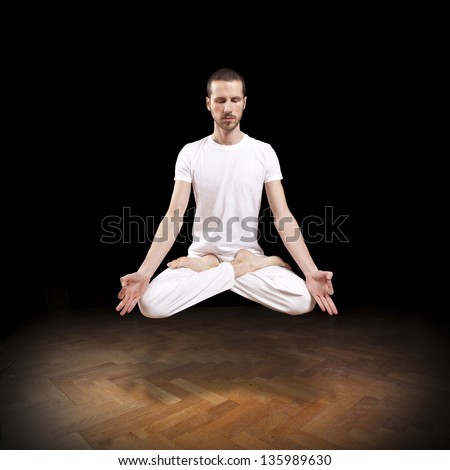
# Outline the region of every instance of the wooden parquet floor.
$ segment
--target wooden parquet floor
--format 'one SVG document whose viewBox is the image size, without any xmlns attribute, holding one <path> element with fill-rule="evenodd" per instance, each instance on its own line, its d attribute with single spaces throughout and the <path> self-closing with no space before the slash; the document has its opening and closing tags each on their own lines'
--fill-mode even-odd
<svg viewBox="0 0 450 470">
<path fill-rule="evenodd" d="M 256 306 L 240 307 L 197 307 L 163 320 L 147 320 L 136 311 L 124 317 L 105 309 L 54 312 L 35 319 L 2 340 L 1 350 L 14 358 L 14 362 L 1 372 L 1 449 L 384 449 L 450 449 L 450 358 L 447 332 L 437 328 L 423 316 L 366 308 L 343 311 L 333 319 L 318 310 L 300 317 L 290 317 Z"/>
</svg>

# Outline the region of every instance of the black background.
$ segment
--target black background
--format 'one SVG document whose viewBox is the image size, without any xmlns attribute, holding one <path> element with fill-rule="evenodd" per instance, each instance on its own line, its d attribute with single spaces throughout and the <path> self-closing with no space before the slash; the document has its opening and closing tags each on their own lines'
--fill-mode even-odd
<svg viewBox="0 0 450 470">
<path fill-rule="evenodd" d="M 349 242 L 334 239 L 308 245 L 318 267 L 334 271 L 335 302 L 344 314 L 347 306 L 368 304 L 424 313 L 437 322 L 446 322 L 442 304 L 445 288 L 439 269 L 444 258 L 442 220 L 445 214 L 438 209 L 445 189 L 438 182 L 444 173 L 436 163 L 436 138 L 443 126 L 429 108 L 437 93 L 432 84 L 436 65 L 420 31 L 395 22 L 322 23 L 318 17 L 306 31 L 286 27 L 281 34 L 275 34 L 269 21 L 245 26 L 243 18 L 204 17 L 204 22 L 174 25 L 170 18 L 132 9 L 93 8 L 44 11 L 41 7 L 3 17 L 8 33 L 3 35 L 2 98 L 2 332 L 8 332 L 34 314 L 67 306 L 73 309 L 100 306 L 115 309 L 120 276 L 137 269 L 150 246 L 134 224 L 119 243 L 103 243 L 102 222 L 129 210 L 135 219 L 158 221 L 166 211 L 172 189 L 175 160 L 182 145 L 212 133 L 212 120 L 205 106 L 206 82 L 211 73 L 221 67 L 234 67 L 246 77 L 248 102 L 240 128 L 251 136 L 270 143 L 279 155 L 289 207 L 300 222 L 311 216 L 324 217 L 325 207 L 332 207 L 334 216 L 349 216 L 340 227 Z M 281 243 L 267 243 L 263 236 L 261 243 L 268 253 L 288 257 Z M 237 304 L 245 301 L 233 295 L 223 294 L 207 302 Z M 177 242 L 168 258 L 185 254 L 188 245 Z"/>
</svg>

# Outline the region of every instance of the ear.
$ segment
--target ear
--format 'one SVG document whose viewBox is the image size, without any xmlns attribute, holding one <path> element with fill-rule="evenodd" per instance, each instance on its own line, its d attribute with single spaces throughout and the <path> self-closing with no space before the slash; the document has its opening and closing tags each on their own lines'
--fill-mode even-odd
<svg viewBox="0 0 450 470">
<path fill-rule="evenodd" d="M 246 107 L 247 101 L 247 97 L 244 97 L 243 109 L 247 108 Z"/>
<path fill-rule="evenodd" d="M 211 112 L 210 105 L 210 101 L 209 97 L 206 97 L 206 106 L 209 112 L 210 110 Z"/>
</svg>

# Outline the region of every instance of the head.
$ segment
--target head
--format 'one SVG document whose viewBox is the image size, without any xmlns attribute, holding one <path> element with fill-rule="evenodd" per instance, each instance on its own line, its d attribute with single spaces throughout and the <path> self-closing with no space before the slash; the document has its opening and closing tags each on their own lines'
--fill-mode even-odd
<svg viewBox="0 0 450 470">
<path fill-rule="evenodd" d="M 245 81 L 241 74 L 234 70 L 227 68 L 223 68 L 213 73 L 210 77 L 207 83 L 207 90 L 206 105 L 212 116 L 216 125 L 226 131 L 231 131 L 239 126 L 247 101 Z"/>
</svg>

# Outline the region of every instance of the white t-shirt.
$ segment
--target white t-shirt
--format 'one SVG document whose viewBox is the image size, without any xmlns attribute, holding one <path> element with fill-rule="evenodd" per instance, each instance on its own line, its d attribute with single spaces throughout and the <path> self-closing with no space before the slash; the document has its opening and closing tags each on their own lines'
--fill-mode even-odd
<svg viewBox="0 0 450 470">
<path fill-rule="evenodd" d="M 231 261 L 239 249 L 244 248 L 255 254 L 264 254 L 258 242 L 258 220 L 264 183 L 283 179 L 278 158 L 273 148 L 268 144 L 245 135 L 239 143 L 232 145 L 219 145 L 209 136 L 195 142 L 186 144 L 179 153 L 176 163 L 174 179 L 192 183 L 196 206 L 192 234 L 192 242 L 188 251 L 188 256 L 199 257 L 209 253 L 215 254 L 222 261 Z"/>
</svg>

